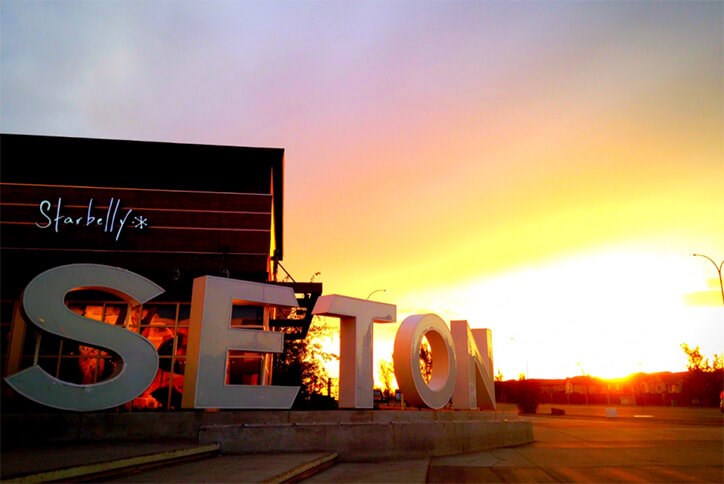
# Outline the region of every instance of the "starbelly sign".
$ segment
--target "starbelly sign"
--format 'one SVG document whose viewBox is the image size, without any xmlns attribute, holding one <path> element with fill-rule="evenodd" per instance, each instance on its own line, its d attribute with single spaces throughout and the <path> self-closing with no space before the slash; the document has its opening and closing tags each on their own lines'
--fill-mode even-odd
<svg viewBox="0 0 724 484">
<path fill-rule="evenodd" d="M 65 295 L 77 289 L 95 289 L 109 292 L 134 305 L 146 303 L 164 292 L 162 288 L 143 276 L 125 269 L 97 264 L 70 264 L 50 269 L 36 276 L 27 286 L 22 297 L 22 307 L 29 321 L 43 331 L 88 345 L 107 349 L 119 356 L 123 364 L 109 379 L 93 384 L 76 384 L 57 379 L 36 364 L 5 378 L 8 384 L 19 393 L 38 403 L 63 410 L 94 411 L 119 406 L 136 398 L 153 382 L 160 359 L 154 345 L 140 334 L 80 316 L 65 306 Z M 238 350 L 265 353 L 283 352 L 283 333 L 230 327 L 232 305 L 239 304 L 266 307 L 296 307 L 297 301 L 290 287 L 203 275 L 193 281 L 189 335 L 182 408 L 290 409 L 299 390 L 299 387 L 270 385 L 229 385 L 225 383 L 225 367 L 228 350 Z M 450 327 L 436 314 L 419 314 L 408 317 L 401 323 L 395 338 L 393 358 L 396 378 L 406 401 L 411 406 L 441 408 L 451 401 L 455 409 L 495 409 L 491 331 L 487 329 L 470 329 L 467 321 L 452 321 Z M 313 314 L 340 318 L 340 408 L 373 408 L 373 324 L 396 322 L 396 305 L 339 295 L 323 295 L 317 300 Z M 428 340 L 434 359 L 430 382 L 424 380 L 419 365 L 419 352 L 424 337 Z"/>
<path fill-rule="evenodd" d="M 56 233 L 67 227 L 78 227 L 92 229 L 100 229 L 104 232 L 111 233 L 117 242 L 126 227 L 142 230 L 148 227 L 148 220 L 142 216 L 136 216 L 130 220 L 133 209 L 126 209 L 120 210 L 121 204 L 121 199 L 110 198 L 105 212 L 97 210 L 93 198 L 89 198 L 83 215 L 71 214 L 65 206 L 62 197 L 58 197 L 54 210 L 53 203 L 48 200 L 43 200 L 38 204 L 40 220 L 35 222 L 37 228 L 51 230 Z"/>
</svg>

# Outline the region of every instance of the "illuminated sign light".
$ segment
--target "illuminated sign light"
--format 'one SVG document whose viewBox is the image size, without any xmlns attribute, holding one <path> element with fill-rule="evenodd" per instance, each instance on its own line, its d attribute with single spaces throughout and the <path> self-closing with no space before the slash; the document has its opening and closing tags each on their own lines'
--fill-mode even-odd
<svg viewBox="0 0 724 484">
<path fill-rule="evenodd" d="M 37 364 L 5 378 L 9 385 L 22 395 L 44 405 L 65 410 L 84 411 L 100 410 L 124 404 L 139 396 L 152 382 L 158 368 L 158 352 L 145 337 L 118 327 L 105 325 L 73 313 L 65 304 L 65 295 L 76 289 L 96 289 L 110 292 L 133 304 L 142 304 L 163 293 L 163 289 L 144 277 L 124 269 L 95 264 L 72 264 L 51 269 L 36 276 L 24 290 L 22 304 L 28 319 L 41 330 L 93 346 L 105 348 L 119 355 L 124 364 L 107 380 L 93 384 L 78 385 L 54 378 Z M 278 354 L 283 351 L 283 334 L 278 332 L 231 328 L 232 305 L 240 304 L 264 307 L 294 307 L 298 304 L 290 287 L 208 276 L 194 279 L 182 407 L 188 408 L 290 409 L 299 387 L 267 385 L 225 385 L 224 380 L 226 356 L 230 349 Z M 401 324 L 395 339 L 393 356 L 396 377 L 406 401 L 414 406 L 441 408 L 451 401 L 456 409 L 495 409 L 491 333 L 488 329 L 470 329 L 466 321 L 453 321 L 450 328 L 435 314 L 409 316 Z M 374 323 L 387 323 L 396 321 L 396 305 L 337 295 L 326 295 L 319 298 L 312 313 L 340 318 L 340 408 L 373 408 L 372 348 Z M 423 338 L 428 338 L 435 359 L 430 382 L 424 382 L 419 365 L 419 353 Z"/>
<path fill-rule="evenodd" d="M 62 198 L 58 198 L 54 211 L 53 204 L 48 200 L 41 201 L 38 208 L 43 221 L 34 223 L 38 228 L 51 230 L 57 234 L 62 228 L 70 226 L 85 227 L 102 227 L 104 232 L 115 233 L 115 240 L 118 241 L 124 228 L 126 227 L 133 209 L 128 209 L 119 213 L 121 200 L 111 197 L 105 214 L 97 214 L 94 210 L 93 198 L 89 199 L 83 216 L 70 215 L 64 207 Z M 129 227 L 142 230 L 148 227 L 148 219 L 143 216 L 135 216 L 130 222 Z"/>
</svg>

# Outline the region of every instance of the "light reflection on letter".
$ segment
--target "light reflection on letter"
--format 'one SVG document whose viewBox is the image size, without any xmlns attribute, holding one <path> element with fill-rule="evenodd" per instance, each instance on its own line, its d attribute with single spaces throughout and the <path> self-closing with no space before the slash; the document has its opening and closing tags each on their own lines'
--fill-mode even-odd
<svg viewBox="0 0 724 484">
<path fill-rule="evenodd" d="M 470 329 L 467 321 L 451 321 L 451 331 L 455 346 L 458 366 L 455 390 L 453 394 L 453 404 L 456 409 L 468 409 L 495 410 L 495 391 L 492 375 L 493 369 L 492 346 L 492 332 L 488 329 Z"/>
<path fill-rule="evenodd" d="M 25 312 L 30 321 L 43 331 L 91 346 L 107 349 L 119 355 L 122 360 L 122 368 L 107 380 L 92 384 L 74 384 L 53 377 L 36 364 L 5 379 L 11 387 L 28 398 L 44 405 L 64 410 L 85 411 L 101 410 L 121 405 L 141 394 L 152 382 L 158 369 L 158 356 L 154 347 L 146 338 L 123 328 L 102 323 L 76 314 L 65 305 L 65 295 L 71 291 L 81 289 L 95 289 L 111 293 L 134 305 L 141 304 L 163 293 L 163 289 L 142 276 L 124 269 L 96 264 L 73 264 L 54 268 L 37 275 L 25 289 L 22 300 Z"/>
<path fill-rule="evenodd" d="M 373 408 L 374 402 L 373 388 L 374 384 L 373 371 L 373 322 L 394 322 L 396 318 L 396 305 L 338 295 L 326 295 L 319 298 L 314 307 L 313 314 L 340 318 L 340 355 L 339 408 Z"/>
<path fill-rule="evenodd" d="M 450 331 L 442 319 L 434 314 L 408 316 L 402 323 L 395 338 L 393 357 L 396 377 L 405 401 L 412 406 L 418 407 L 427 406 L 434 409 L 442 408 L 448 403 L 454 391 L 456 370 L 455 346 Z M 433 360 L 431 381 L 427 384 L 422 375 L 419 363 L 420 349 L 423 337 L 427 338 L 430 345 Z"/>
<path fill-rule="evenodd" d="M 291 409 L 299 389 L 295 386 L 251 385 L 225 385 L 227 355 L 230 349 L 267 353 L 279 353 L 283 351 L 283 333 L 267 331 L 231 328 L 232 310 L 234 304 L 268 307 L 272 306 L 297 307 L 297 302 L 293 290 L 288 287 L 209 276 L 194 279 L 193 286 L 189 334 L 182 408 Z"/>
</svg>

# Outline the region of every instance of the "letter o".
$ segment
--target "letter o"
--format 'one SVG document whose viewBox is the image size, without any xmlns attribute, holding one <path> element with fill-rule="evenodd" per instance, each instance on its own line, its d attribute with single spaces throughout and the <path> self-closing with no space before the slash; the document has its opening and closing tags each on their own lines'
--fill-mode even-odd
<svg viewBox="0 0 724 484">
<path fill-rule="evenodd" d="M 393 357 L 396 378 L 404 399 L 409 404 L 416 407 L 425 406 L 435 409 L 444 407 L 449 401 L 455 389 L 457 367 L 454 344 L 450 330 L 441 318 L 434 314 L 408 316 L 401 324 L 395 337 Z M 432 376 L 430 382 L 426 383 L 422 375 L 419 365 L 419 355 L 423 337 L 426 337 L 430 345 L 433 357 Z"/>
</svg>

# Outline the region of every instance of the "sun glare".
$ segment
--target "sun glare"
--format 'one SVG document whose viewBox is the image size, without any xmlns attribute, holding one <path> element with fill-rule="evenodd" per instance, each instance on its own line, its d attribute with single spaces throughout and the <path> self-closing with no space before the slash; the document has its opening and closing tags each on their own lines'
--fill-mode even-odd
<svg viewBox="0 0 724 484">
<path fill-rule="evenodd" d="M 687 360 L 680 343 L 700 346 L 704 355 L 721 354 L 724 347 L 724 334 L 721 330 L 724 314 L 719 288 L 712 283 L 713 269 L 694 259 L 689 252 L 670 250 L 651 250 L 634 244 L 613 246 L 522 266 L 457 283 L 441 280 L 436 287 L 406 292 L 394 290 L 386 302 L 398 305 L 397 323 L 376 324 L 374 330 L 373 374 L 377 385 L 381 385 L 380 368 L 383 363 L 391 363 L 396 330 L 406 317 L 414 314 L 435 313 L 448 323 L 453 320 L 467 320 L 472 328 L 491 328 L 493 336 L 495 375 L 511 380 L 519 377 L 555 379 L 583 375 L 612 379 L 624 378 L 638 372 L 685 371 Z M 338 329 L 324 341 L 325 351 L 339 353 Z M 338 375 L 338 361 L 327 363 L 328 374 L 335 379 Z"/>
<path fill-rule="evenodd" d="M 706 290 L 707 279 L 688 253 L 654 252 L 628 246 L 610 248 L 519 268 L 503 273 L 471 280 L 449 288 L 442 287 L 401 297 L 398 312 L 401 316 L 418 312 L 437 312 L 444 320 L 467 319 L 472 327 L 487 327 L 493 330 L 496 372 L 500 371 L 506 379 L 517 378 L 521 373 L 533 378 L 559 378 L 584 374 L 608 378 L 621 378 L 636 372 L 681 371 L 686 370 L 686 358 L 680 348 L 680 343 L 690 341 L 700 345 L 708 353 L 718 353 L 724 345 L 721 330 L 722 308 L 711 306 L 692 306 L 688 295 Z"/>
</svg>

